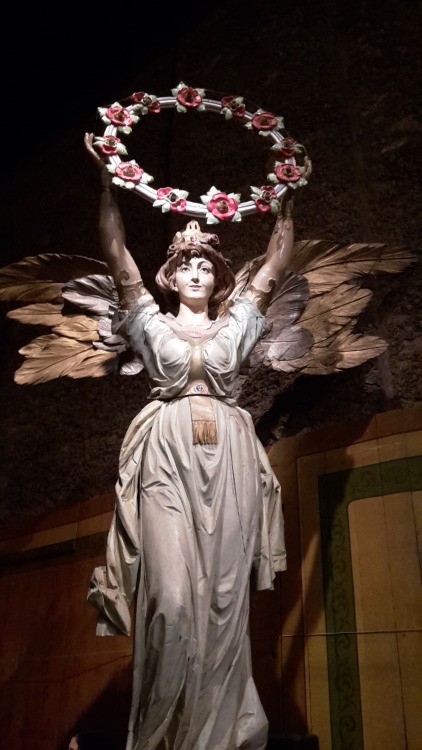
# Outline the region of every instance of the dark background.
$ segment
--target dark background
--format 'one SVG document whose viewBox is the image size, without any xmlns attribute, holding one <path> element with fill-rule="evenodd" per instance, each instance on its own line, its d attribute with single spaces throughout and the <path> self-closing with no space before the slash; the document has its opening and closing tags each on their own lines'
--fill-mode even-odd
<svg viewBox="0 0 422 750">
<path fill-rule="evenodd" d="M 102 129 L 95 109 L 141 90 L 163 96 L 181 81 L 205 88 L 211 99 L 229 93 L 243 95 L 252 110 L 260 106 L 283 116 L 291 134 L 306 145 L 315 166 L 311 184 L 296 198 L 296 238 L 320 238 L 354 242 L 398 242 L 418 253 L 420 204 L 418 179 L 421 129 L 416 103 L 419 63 L 418 3 L 363 1 L 341 4 L 333 0 L 253 3 L 230 0 L 225 3 L 144 4 L 131 2 L 113 5 L 41 3 L 28 9 L 10 7 L 2 44 L 2 265 L 45 251 L 100 257 L 97 234 L 98 180 L 82 148 L 83 132 Z M 1 320 L 3 365 L 0 377 L 2 448 L 0 517 L 4 520 L 76 503 L 112 487 L 115 480 L 119 446 L 130 420 L 145 403 L 148 393 L 147 379 L 118 377 L 73 381 L 66 378 L 34 387 L 13 384 L 13 373 L 21 361 L 17 350 L 40 332 L 10 321 L 4 303 Z M 379 359 L 335 376 L 292 378 L 271 372 L 243 384 L 239 403 L 251 411 L 264 445 L 280 437 L 414 403 L 420 400 L 420 295 L 417 266 L 399 275 L 367 280 L 376 296 L 357 326 L 388 340 L 390 350 Z M 154 184 L 184 187 L 197 196 L 214 184 L 227 191 L 244 189 L 262 179 L 265 143 L 206 115 L 168 113 L 155 119 L 147 117 L 127 142 L 131 155 L 156 177 Z M 121 191 L 119 199 L 127 230 L 127 240 L 150 287 L 172 236 L 184 221 L 163 216 L 137 197 Z M 230 253 L 236 271 L 244 260 L 264 251 L 271 228 L 271 218 L 253 216 L 236 225 L 218 227 L 225 253 Z"/>
</svg>

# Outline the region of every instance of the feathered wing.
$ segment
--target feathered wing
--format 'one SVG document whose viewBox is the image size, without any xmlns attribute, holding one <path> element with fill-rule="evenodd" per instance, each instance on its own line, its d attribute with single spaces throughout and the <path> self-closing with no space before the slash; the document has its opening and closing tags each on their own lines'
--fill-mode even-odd
<svg viewBox="0 0 422 750">
<path fill-rule="evenodd" d="M 361 287 L 362 280 L 370 274 L 385 273 L 398 273 L 410 265 L 416 259 L 411 253 L 401 247 L 384 244 L 348 244 L 319 240 L 310 240 L 295 243 L 291 272 L 280 287 L 275 290 L 266 315 L 270 330 L 261 340 L 250 357 L 249 366 L 264 365 L 285 373 L 328 374 L 359 365 L 385 351 L 388 345 L 380 337 L 357 334 L 353 330 L 358 317 L 368 304 L 373 295 L 371 291 Z M 233 299 L 245 291 L 265 259 L 264 255 L 242 267 L 237 275 Z"/>
<path fill-rule="evenodd" d="M 142 369 L 142 362 L 135 357 L 120 366 L 120 356 L 127 352 L 127 345 L 122 337 L 114 335 L 111 330 L 111 319 L 118 306 L 118 295 L 105 263 L 85 257 L 54 254 L 26 258 L 0 270 L 0 300 L 31 303 L 9 312 L 7 316 L 20 322 L 48 326 L 52 332 L 36 338 L 19 351 L 26 358 L 15 374 L 15 381 L 20 384 L 37 384 L 65 375 L 72 378 L 99 377 L 119 370 L 125 374 L 134 374 Z"/>
</svg>

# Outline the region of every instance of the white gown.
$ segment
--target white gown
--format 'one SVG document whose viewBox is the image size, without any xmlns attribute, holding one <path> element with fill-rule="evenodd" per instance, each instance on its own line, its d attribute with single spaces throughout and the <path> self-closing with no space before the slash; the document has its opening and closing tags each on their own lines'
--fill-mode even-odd
<svg viewBox="0 0 422 750">
<path fill-rule="evenodd" d="M 152 298 L 146 294 L 129 313 L 124 324 L 132 348 L 141 354 L 152 383 L 151 401 L 132 422 L 124 440 L 120 458 L 115 517 L 107 541 L 107 566 L 95 569 L 88 598 L 100 611 L 97 629 L 99 636 L 130 632 L 130 603 L 136 596 L 136 621 L 132 709 L 126 750 L 264 750 L 267 737 L 267 722 L 252 679 L 248 627 L 250 574 L 254 570 L 257 589 L 272 588 L 275 572 L 285 569 L 284 537 L 279 484 L 271 471 L 265 451 L 257 440 L 250 415 L 236 405 L 232 390 L 241 364 L 265 330 L 265 320 L 250 300 L 240 298 L 233 304 L 226 322 L 213 325 L 202 340 L 177 335 L 177 323 L 160 315 Z M 204 376 L 212 397 L 217 433 L 217 444 L 193 444 L 190 397 L 181 395 L 189 383 L 193 349 L 200 348 Z"/>
</svg>

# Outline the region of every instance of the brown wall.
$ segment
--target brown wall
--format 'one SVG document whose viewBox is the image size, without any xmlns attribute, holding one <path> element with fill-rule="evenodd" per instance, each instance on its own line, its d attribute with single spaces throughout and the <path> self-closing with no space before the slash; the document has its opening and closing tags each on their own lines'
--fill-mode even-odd
<svg viewBox="0 0 422 750">
<path fill-rule="evenodd" d="M 2 530 L 0 593 L 3 608 L 0 623 L 0 706 L 3 741 L 14 750 L 61 750 L 75 731 L 87 729 L 108 729 L 123 749 L 130 702 L 131 670 L 131 640 L 124 637 L 102 638 L 95 637 L 95 613 L 86 602 L 87 585 L 94 566 L 104 563 L 105 536 L 112 516 L 113 492 L 89 502 Z M 268 454 L 283 487 L 288 559 L 288 571 L 277 576 L 275 590 L 251 595 L 251 634 L 255 680 L 273 732 L 316 733 L 324 750 L 342 750 L 335 730 L 339 720 L 334 698 L 350 685 L 344 677 L 331 692 L 336 664 L 330 661 L 329 640 L 344 637 L 344 625 L 329 625 L 330 608 L 325 601 L 327 566 L 323 552 L 331 547 L 324 538 L 319 515 L 318 476 L 370 466 L 422 456 L 422 409 L 416 408 L 406 411 L 398 410 L 327 430 L 277 442 Z M 417 549 L 422 490 L 401 488 L 394 493 L 385 485 L 383 498 L 369 495 L 370 505 L 350 504 L 353 514 L 349 526 L 352 551 L 351 577 L 354 584 L 347 594 L 356 611 L 355 628 L 359 668 L 353 689 L 356 716 L 360 717 L 362 733 L 349 736 L 351 750 L 386 750 L 385 736 L 393 736 L 395 750 L 416 750 L 420 735 L 418 701 L 421 689 L 417 642 L 421 634 L 421 609 Z M 378 519 L 389 510 L 397 515 L 396 523 L 382 530 Z M 383 576 L 365 574 L 365 566 L 382 565 Z M 390 535 L 390 559 L 383 546 L 387 531 Z M 393 712 L 389 710 L 390 700 L 399 701 Z M 378 719 L 382 715 L 384 726 L 381 734 Z M 385 620 L 388 608 L 396 613 Z M 381 529 L 376 534 L 371 523 Z"/>
</svg>

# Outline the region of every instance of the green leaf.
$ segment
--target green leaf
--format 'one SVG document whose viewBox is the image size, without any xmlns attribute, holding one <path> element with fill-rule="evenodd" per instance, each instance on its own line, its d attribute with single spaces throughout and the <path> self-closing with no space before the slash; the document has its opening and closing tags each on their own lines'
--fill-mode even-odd
<svg viewBox="0 0 422 750">
<path fill-rule="evenodd" d="M 240 212 L 237 211 L 232 218 L 231 221 L 236 222 L 240 222 L 242 219 Z"/>
<path fill-rule="evenodd" d="M 130 134 L 132 131 L 131 127 L 127 126 L 118 126 L 117 130 L 125 134 Z"/>
<path fill-rule="evenodd" d="M 207 224 L 217 224 L 219 223 L 219 219 L 209 212 L 207 212 Z"/>
<path fill-rule="evenodd" d="M 161 209 L 163 213 L 169 212 L 170 210 L 170 204 L 167 200 L 166 202 L 164 202 Z"/>
</svg>

